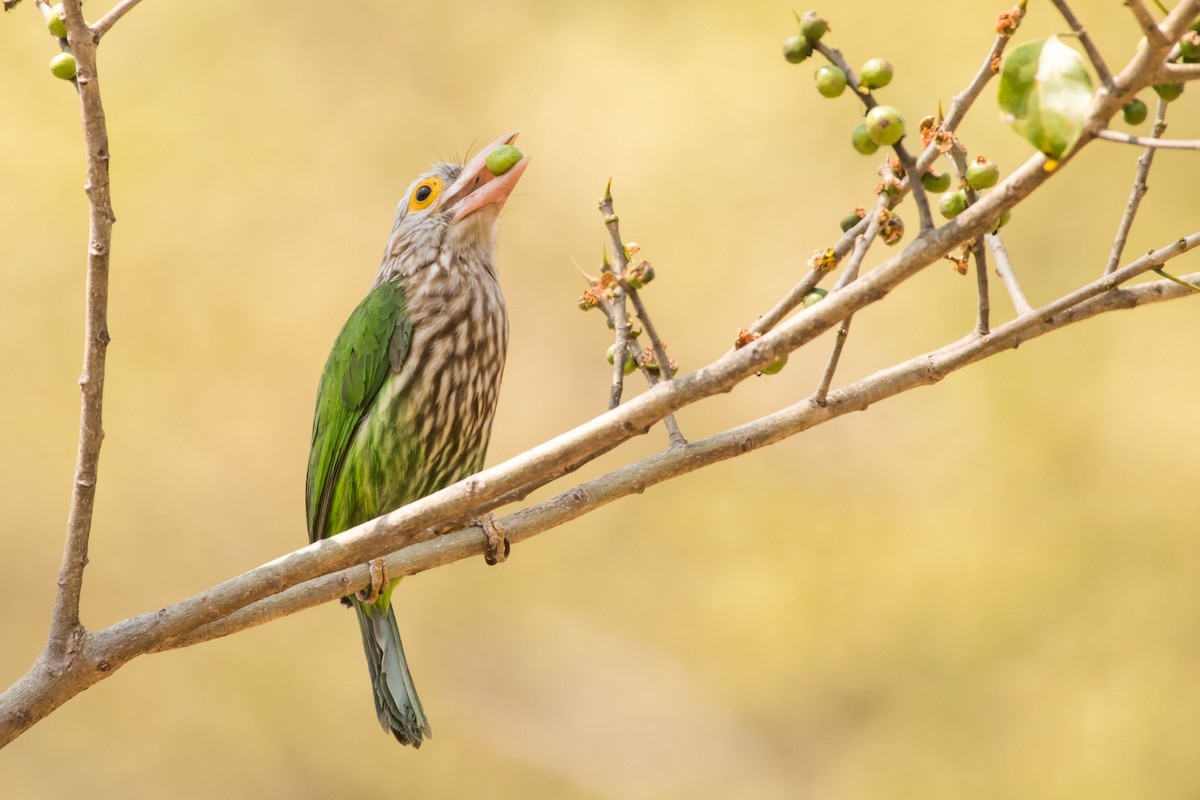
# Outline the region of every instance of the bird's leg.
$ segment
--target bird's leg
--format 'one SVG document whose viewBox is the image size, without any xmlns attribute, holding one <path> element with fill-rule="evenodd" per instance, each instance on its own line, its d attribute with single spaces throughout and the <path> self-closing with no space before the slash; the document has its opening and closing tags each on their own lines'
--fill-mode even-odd
<svg viewBox="0 0 1200 800">
<path fill-rule="evenodd" d="M 358 596 L 361 601 L 369 605 L 374 603 L 388 583 L 385 559 L 375 558 L 368 563 L 371 581 L 370 586 L 366 589 L 359 592 Z"/>
<path fill-rule="evenodd" d="M 485 562 L 489 565 L 495 565 L 505 561 L 510 553 L 511 548 L 505 530 L 493 513 L 489 512 L 474 521 L 483 531 L 487 539 L 487 547 L 485 551 Z"/>
</svg>

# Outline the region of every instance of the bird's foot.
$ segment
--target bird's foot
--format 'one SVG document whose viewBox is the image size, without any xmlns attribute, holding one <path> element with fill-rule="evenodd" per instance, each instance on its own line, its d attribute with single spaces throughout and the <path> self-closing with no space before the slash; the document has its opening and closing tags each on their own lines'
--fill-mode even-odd
<svg viewBox="0 0 1200 800">
<path fill-rule="evenodd" d="M 388 584 L 386 564 L 383 558 L 377 558 L 371 560 L 368 564 L 371 582 L 369 587 L 359 592 L 358 597 L 361 601 L 369 605 L 374 603 Z"/>
<path fill-rule="evenodd" d="M 487 539 L 487 545 L 484 556 L 486 564 L 493 566 L 506 560 L 510 553 L 511 547 L 504 528 L 493 514 L 490 512 L 474 521 L 483 531 Z"/>
</svg>

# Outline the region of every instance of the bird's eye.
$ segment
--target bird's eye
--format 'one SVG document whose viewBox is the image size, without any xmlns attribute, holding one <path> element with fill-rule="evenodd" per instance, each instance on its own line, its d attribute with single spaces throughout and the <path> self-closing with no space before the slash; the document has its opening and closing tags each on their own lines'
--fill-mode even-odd
<svg viewBox="0 0 1200 800">
<path fill-rule="evenodd" d="M 419 211 L 428 208 L 437 197 L 443 186 L 442 180 L 434 176 L 421 181 L 413 191 L 409 204 L 409 211 Z"/>
</svg>

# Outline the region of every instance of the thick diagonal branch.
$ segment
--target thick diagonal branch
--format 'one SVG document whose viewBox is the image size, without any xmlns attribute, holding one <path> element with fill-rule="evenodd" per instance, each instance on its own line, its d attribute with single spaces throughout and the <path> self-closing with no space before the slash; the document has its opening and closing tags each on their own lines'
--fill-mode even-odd
<svg viewBox="0 0 1200 800">
<path fill-rule="evenodd" d="M 561 525 L 616 500 L 678 476 L 789 438 L 811 428 L 909 390 L 938 382 L 954 371 L 1062 328 L 1106 312 L 1192 296 L 1188 288 L 1163 280 L 1124 289 L 1108 289 L 1106 281 L 1097 281 L 1061 300 L 1027 313 L 984 336 L 972 336 L 907 361 L 830 393 L 824 405 L 809 399 L 735 428 L 629 464 L 499 520 L 511 541 L 518 542 Z M 154 646 L 155 651 L 175 649 L 226 636 L 358 591 L 370 583 L 369 569 L 363 564 L 314 579 L 241 609 L 223 619 L 174 639 L 163 640 Z M 385 558 L 389 575 L 410 575 L 482 553 L 487 542 L 476 527 L 410 545 Z M 1123 270 L 1123 275 L 1132 276 L 1150 269 L 1153 259 L 1145 258 Z M 1174 244 L 1158 252 L 1159 258 L 1180 251 Z M 1184 276 L 1188 281 L 1200 281 L 1200 273 Z M 1200 241 L 1199 235 L 1192 237 L 1192 247 Z"/>
</svg>

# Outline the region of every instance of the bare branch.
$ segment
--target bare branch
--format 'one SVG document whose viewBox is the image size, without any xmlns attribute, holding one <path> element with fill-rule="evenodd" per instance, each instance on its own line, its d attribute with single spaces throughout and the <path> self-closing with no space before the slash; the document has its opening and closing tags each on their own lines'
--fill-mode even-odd
<svg viewBox="0 0 1200 800">
<path fill-rule="evenodd" d="M 656 376 L 650 379 L 651 386 L 659 380 L 670 380 L 672 371 L 672 362 L 665 349 L 665 345 L 659 336 L 650 318 L 644 302 L 636 289 L 631 286 L 625 281 L 625 288 L 647 335 L 650 339 L 659 369 Z M 674 414 L 669 414 L 663 419 L 668 432 L 669 441 L 672 446 L 686 443 L 686 439 L 682 433 Z"/>
<path fill-rule="evenodd" d="M 841 322 L 836 331 L 834 344 L 817 388 L 812 397 L 813 402 L 820 407 L 826 405 L 829 390 L 848 336 L 849 329 L 854 317 L 850 316 Z"/>
<path fill-rule="evenodd" d="M 1184 279 L 1175 276 L 1168 273 L 1161 267 L 1154 267 L 1152 271 L 1170 281 L 1195 293 L 1200 293 L 1200 285 Z"/>
<path fill-rule="evenodd" d="M 1167 43 L 1166 39 L 1149 12 L 1140 0 L 1124 0 L 1124 5 L 1130 9 L 1150 43 L 1160 47 Z"/>
<path fill-rule="evenodd" d="M 92 26 L 92 31 L 97 42 L 115 23 L 129 11 L 140 3 L 142 0 L 122 0 Z"/>
<path fill-rule="evenodd" d="M 909 178 L 908 186 L 912 193 L 918 212 L 920 231 L 921 233 L 934 227 L 928 197 L 917 169 L 916 161 L 906 148 L 901 141 L 892 146 L 905 170 L 906 176 L 914 176 Z"/>
<path fill-rule="evenodd" d="M 1170 51 L 1172 43 L 1177 42 L 1200 13 L 1200 0 L 1180 0 L 1169 12 L 1167 16 L 1157 27 L 1161 35 L 1161 41 L 1157 41 L 1153 35 L 1147 34 L 1150 47 L 1145 49 L 1156 51 Z"/>
<path fill-rule="evenodd" d="M 66 538 L 46 653 L 51 663 L 71 656 L 83 631 L 78 616 L 84 569 L 88 560 L 88 550 L 97 480 L 99 455 L 103 437 L 102 414 L 106 353 L 109 337 L 107 325 L 108 274 L 112 224 L 115 220 L 109 191 L 108 142 L 105 118 L 96 75 L 96 49 L 82 16 L 79 0 L 64 0 L 64 19 L 77 64 L 77 84 L 80 98 L 87 173 L 86 193 L 89 204 L 89 244 L 87 254 L 85 327 L 85 348 L 80 385 L 82 396 L 78 448 Z"/>
<path fill-rule="evenodd" d="M 997 234 L 987 234 L 983 237 L 992 251 L 997 261 L 996 268 L 997 273 L 1008 292 L 1019 317 L 1033 311 L 1020 287 L 1001 237 Z"/>
<path fill-rule="evenodd" d="M 1189 63 L 1185 64 L 1171 63 L 1165 63 L 1154 80 L 1155 83 L 1182 83 L 1200 79 L 1200 63 Z"/>
<path fill-rule="evenodd" d="M 856 240 L 855 249 L 833 289 L 835 293 L 847 285 L 857 279 L 862 261 L 880 232 L 882 216 L 887 207 L 888 197 L 881 193 L 876 207 L 868 217 L 869 223 L 865 232 Z M 849 315 L 837 328 L 834 345 L 812 400 L 818 405 L 824 405 L 846 341 L 853 315 Z"/>
<path fill-rule="evenodd" d="M 976 266 L 978 303 L 977 320 L 975 330 L 976 335 L 984 336 L 989 332 L 990 320 L 990 303 L 987 270 L 986 250 L 982 235 L 975 240 L 972 249 Z"/>
<path fill-rule="evenodd" d="M 1097 138 L 1110 141 L 1140 146 L 1150 149 L 1200 150 L 1200 140 L 1181 140 L 1163 139 L 1151 137 L 1143 137 L 1107 129 L 1102 129 L 1096 133 Z"/>
<path fill-rule="evenodd" d="M 1097 47 L 1084 26 L 1074 14 L 1065 0 L 1051 0 L 1079 40 L 1105 88 L 1111 92 L 1115 91 L 1113 76 Z"/>
<path fill-rule="evenodd" d="M 629 340 L 629 329 L 624 290 L 619 283 L 626 264 L 626 259 L 618 228 L 618 219 L 613 209 L 610 178 L 606 186 L 605 193 L 598 205 L 606 226 L 614 243 L 616 264 L 613 269 L 618 284 L 613 288 L 613 295 L 609 310 L 615 334 L 612 384 L 608 408 L 613 410 L 620 404 L 623 391 L 624 369 L 624 356 Z M 607 257 L 604 265 L 608 266 Z"/>
<path fill-rule="evenodd" d="M 629 345 L 629 328 L 625 303 L 624 291 L 619 285 L 613 289 L 613 299 L 611 304 L 614 326 L 614 354 L 611 387 L 608 406 L 610 410 L 616 408 L 621 402 L 623 391 L 625 360 L 624 355 Z"/>
<path fill-rule="evenodd" d="M 1120 221 L 1104 274 L 1109 274 L 1115 270 L 1120 262 L 1129 233 L 1143 197 L 1148 189 L 1147 180 L 1156 149 L 1148 146 L 1138 160 L 1131 193 Z M 1166 129 L 1165 114 L 1169 104 L 1160 98 L 1157 104 L 1155 119 L 1153 127 L 1153 138 L 1158 139 Z"/>
</svg>

